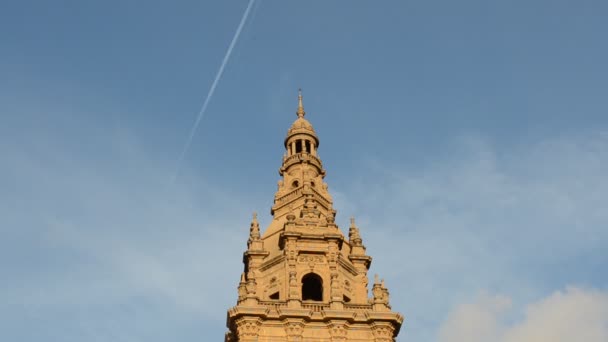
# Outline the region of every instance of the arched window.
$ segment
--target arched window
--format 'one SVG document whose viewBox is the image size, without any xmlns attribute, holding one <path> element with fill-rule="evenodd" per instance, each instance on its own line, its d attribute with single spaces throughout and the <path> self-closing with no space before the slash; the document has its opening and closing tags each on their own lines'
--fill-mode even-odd
<svg viewBox="0 0 608 342">
<path fill-rule="evenodd" d="M 313 273 L 309 273 L 302 278 L 302 300 L 323 301 L 323 288 L 322 281 L 321 277 Z"/>
</svg>

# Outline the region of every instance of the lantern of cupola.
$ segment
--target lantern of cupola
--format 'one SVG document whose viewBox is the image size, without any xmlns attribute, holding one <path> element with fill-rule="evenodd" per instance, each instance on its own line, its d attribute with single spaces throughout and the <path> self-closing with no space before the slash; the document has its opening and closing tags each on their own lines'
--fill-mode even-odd
<svg viewBox="0 0 608 342">
<path fill-rule="evenodd" d="M 313 127 L 309 121 L 305 119 L 305 112 L 303 104 L 303 97 L 300 89 L 298 96 L 298 107 L 296 112 L 297 118 L 289 129 L 284 142 L 286 150 L 286 157 L 301 153 L 307 153 L 315 155 L 319 144 L 319 140 Z"/>
</svg>

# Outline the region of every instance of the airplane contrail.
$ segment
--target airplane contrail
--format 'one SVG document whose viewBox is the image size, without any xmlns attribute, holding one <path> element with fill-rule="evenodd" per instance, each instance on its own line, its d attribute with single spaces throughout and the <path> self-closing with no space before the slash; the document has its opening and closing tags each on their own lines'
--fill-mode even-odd
<svg viewBox="0 0 608 342">
<path fill-rule="evenodd" d="M 205 100 L 191 129 L 189 136 L 178 160 L 176 169 L 173 177 L 172 182 L 176 180 L 183 160 L 189 149 L 198 127 L 205 113 L 211 98 L 223 73 L 224 69 L 237 42 L 243 28 L 246 22 L 253 4 L 255 3 L 255 0 L 249 0 L 249 2 L 238 26 L 217 73 L 209 90 Z"/>
</svg>

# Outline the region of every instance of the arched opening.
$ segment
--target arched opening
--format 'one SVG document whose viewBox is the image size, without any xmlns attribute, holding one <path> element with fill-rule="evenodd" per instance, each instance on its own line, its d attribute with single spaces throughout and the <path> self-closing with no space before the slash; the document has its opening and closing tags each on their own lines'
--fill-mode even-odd
<svg viewBox="0 0 608 342">
<path fill-rule="evenodd" d="M 311 153 L 312 149 L 311 151 L 311 145 L 310 141 L 306 140 L 305 143 L 305 149 L 307 153 Z"/>
<path fill-rule="evenodd" d="M 321 277 L 313 273 L 309 273 L 302 278 L 302 300 L 323 301 L 323 288 L 322 281 Z"/>
<path fill-rule="evenodd" d="M 297 140 L 295 146 L 296 144 L 296 153 L 301 153 L 302 151 L 302 146 L 301 142 L 303 141 L 299 140 Z"/>
</svg>

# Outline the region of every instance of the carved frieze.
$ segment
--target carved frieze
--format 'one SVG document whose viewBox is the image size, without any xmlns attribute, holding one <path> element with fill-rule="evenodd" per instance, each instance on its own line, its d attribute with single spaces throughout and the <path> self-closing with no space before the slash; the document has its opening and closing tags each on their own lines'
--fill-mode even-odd
<svg viewBox="0 0 608 342">
<path fill-rule="evenodd" d="M 325 256 L 316 254 L 301 254 L 298 258 L 298 262 L 301 263 L 325 264 L 326 260 Z"/>
</svg>

